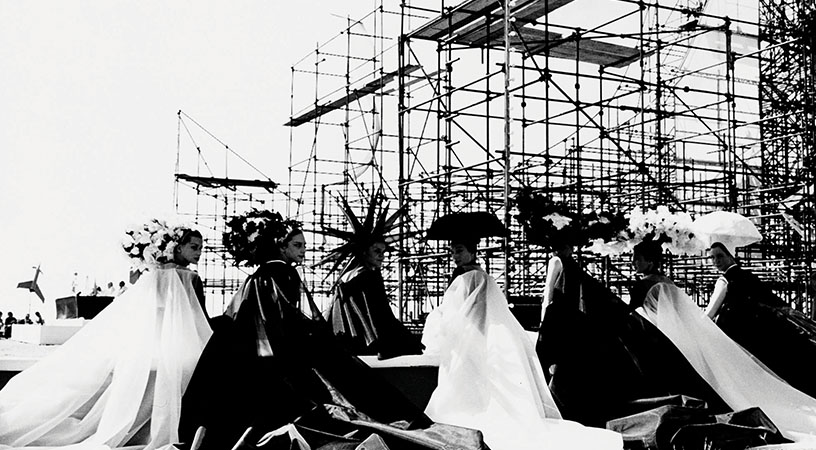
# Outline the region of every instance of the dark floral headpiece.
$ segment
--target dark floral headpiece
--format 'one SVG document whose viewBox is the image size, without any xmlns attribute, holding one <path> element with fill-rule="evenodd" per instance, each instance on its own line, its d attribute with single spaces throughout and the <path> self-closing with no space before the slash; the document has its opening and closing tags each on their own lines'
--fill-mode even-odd
<svg viewBox="0 0 816 450">
<path fill-rule="evenodd" d="M 625 214 L 621 211 L 597 211 L 593 210 L 586 213 L 581 216 L 581 224 L 584 230 L 585 239 L 589 242 L 600 239 L 606 241 L 614 239 L 626 234 L 627 227 L 629 223 Z"/>
<path fill-rule="evenodd" d="M 223 242 L 227 250 L 234 258 L 234 265 L 244 263 L 249 266 L 258 265 L 274 257 L 278 256 L 276 252 L 285 239 L 295 231 L 301 229 L 301 224 L 296 221 L 284 218 L 277 212 L 269 210 L 260 210 L 254 209 L 244 214 L 234 217 L 227 223 L 228 231 L 223 234 Z"/>
<path fill-rule="evenodd" d="M 564 202 L 556 201 L 550 196 L 534 193 L 529 188 L 519 192 L 513 202 L 518 212 L 516 219 L 522 226 L 530 243 L 540 245 L 550 250 L 567 245 L 577 245 L 580 227 L 578 218 Z"/>
<path fill-rule="evenodd" d="M 567 245 L 582 247 L 595 240 L 610 240 L 625 230 L 628 223 L 624 214 L 619 212 L 588 210 L 580 214 L 573 211 L 571 207 L 564 202 L 555 200 L 550 196 L 534 192 L 530 189 L 522 189 L 514 200 L 514 205 L 518 211 L 516 218 L 523 227 L 528 239 L 531 243 L 543 246 L 550 250 Z"/>
</svg>

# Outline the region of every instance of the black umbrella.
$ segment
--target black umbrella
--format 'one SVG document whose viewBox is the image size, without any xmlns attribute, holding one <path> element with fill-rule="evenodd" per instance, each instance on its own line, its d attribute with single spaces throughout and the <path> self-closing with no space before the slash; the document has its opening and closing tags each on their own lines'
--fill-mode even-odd
<svg viewBox="0 0 816 450">
<path fill-rule="evenodd" d="M 448 214 L 439 218 L 433 222 L 426 235 L 426 239 L 441 240 L 446 240 L 471 241 L 490 236 L 506 236 L 510 233 L 497 217 L 490 212 L 459 212 Z"/>
</svg>

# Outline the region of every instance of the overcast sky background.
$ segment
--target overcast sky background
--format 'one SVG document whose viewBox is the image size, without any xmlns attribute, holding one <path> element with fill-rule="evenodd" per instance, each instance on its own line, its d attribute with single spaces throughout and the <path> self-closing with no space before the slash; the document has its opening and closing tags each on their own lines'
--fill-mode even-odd
<svg viewBox="0 0 816 450">
<path fill-rule="evenodd" d="M 261 0 L 229 1 L 51 1 L 19 2 L 4 0 L 0 2 L 0 194 L 0 311 L 24 315 L 31 308 L 53 317 L 53 299 L 69 295 L 74 271 L 79 273 L 80 281 L 117 282 L 126 277 L 128 262 L 118 244 L 125 228 L 153 217 L 168 217 L 173 215 L 173 181 L 177 135 L 177 110 L 182 110 L 275 180 L 285 181 L 289 150 L 287 129 L 281 125 L 289 118 L 290 65 L 341 30 L 347 15 L 359 16 L 374 8 L 371 0 L 333 2 L 325 0 L 275 1 Z M 39 282 L 48 301 L 44 306 L 33 295 L 15 285 L 31 278 L 38 263 L 43 267 Z"/>
</svg>

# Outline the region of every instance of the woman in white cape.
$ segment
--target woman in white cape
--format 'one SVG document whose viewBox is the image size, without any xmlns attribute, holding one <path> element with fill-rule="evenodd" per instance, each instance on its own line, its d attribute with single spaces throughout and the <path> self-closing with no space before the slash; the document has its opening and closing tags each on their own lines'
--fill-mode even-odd
<svg viewBox="0 0 816 450">
<path fill-rule="evenodd" d="M 202 350 L 212 333 L 196 292 L 201 278 L 186 265 L 197 262 L 201 252 L 201 234 L 196 231 L 178 233 L 177 245 L 173 246 L 174 262 L 163 264 L 144 273 L 135 285 L 122 294 L 61 347 L 12 379 L 0 392 L 0 448 L 42 448 L 101 449 L 123 447 L 148 450 L 176 443 L 181 398 Z"/>
<path fill-rule="evenodd" d="M 494 279 L 485 273 L 475 262 L 476 241 L 451 243 L 452 256 L 457 266 L 456 275 L 444 295 L 443 302 L 428 316 L 423 334 L 424 353 L 437 355 L 440 362 L 438 383 L 425 412 L 433 421 L 482 430 L 485 442 L 494 450 L 517 449 L 571 449 L 575 448 L 622 449 L 622 439 L 619 434 L 606 430 L 585 427 L 575 422 L 562 420 L 548 388 L 531 339 L 510 312 L 505 298 Z"/>
<path fill-rule="evenodd" d="M 757 406 L 771 419 L 785 437 L 804 444 L 808 449 L 816 445 L 816 400 L 799 391 L 780 379 L 751 355 L 722 332 L 689 297 L 667 277 L 659 272 L 659 252 L 649 251 L 648 245 L 635 248 L 633 260 L 638 272 L 648 274 L 646 278 L 652 285 L 646 290 L 640 312 L 674 343 L 696 370 L 735 412 Z"/>
</svg>

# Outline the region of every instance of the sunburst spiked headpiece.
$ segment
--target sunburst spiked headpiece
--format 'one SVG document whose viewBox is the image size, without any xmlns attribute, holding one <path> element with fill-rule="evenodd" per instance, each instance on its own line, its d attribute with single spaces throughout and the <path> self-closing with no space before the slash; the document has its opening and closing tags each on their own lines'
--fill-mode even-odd
<svg viewBox="0 0 816 450">
<path fill-rule="evenodd" d="M 336 270 L 348 260 L 340 273 L 344 273 L 360 264 L 362 256 L 371 244 L 378 242 L 389 244 L 397 240 L 398 236 L 392 231 L 399 226 L 399 220 L 405 212 L 404 207 L 397 210 L 389 216 L 389 205 L 381 206 L 381 200 L 375 191 L 371 198 L 365 216 L 362 220 L 357 217 L 346 199 L 342 197 L 339 198 L 341 209 L 351 230 L 347 231 L 323 225 L 322 233 L 331 236 L 344 240 L 344 243 L 330 251 L 317 265 L 333 263 L 329 275 Z"/>
</svg>

